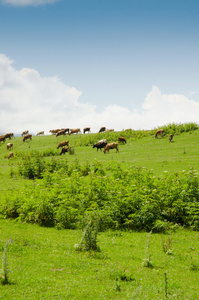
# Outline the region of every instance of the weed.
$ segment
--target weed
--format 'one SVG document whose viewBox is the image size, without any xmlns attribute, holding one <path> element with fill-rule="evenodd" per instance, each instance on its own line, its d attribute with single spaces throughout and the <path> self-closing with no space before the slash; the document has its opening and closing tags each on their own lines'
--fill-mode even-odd
<svg viewBox="0 0 199 300">
<path fill-rule="evenodd" d="M 165 298 L 169 297 L 168 296 L 168 282 L 167 275 L 168 274 L 164 273 L 165 281 Z"/>
<path fill-rule="evenodd" d="M 99 216 L 98 216 L 95 214 L 91 214 L 88 219 L 87 222 L 87 224 L 83 232 L 83 235 L 80 244 L 75 245 L 75 248 L 78 250 L 83 250 L 90 251 L 88 250 L 100 251 L 100 249 L 98 245 L 97 244 L 97 236 L 99 232 L 100 225 L 100 221 Z"/>
<path fill-rule="evenodd" d="M 150 245 L 150 239 L 152 231 L 148 234 L 146 241 L 146 246 L 145 251 L 146 249 L 146 256 L 144 260 L 143 258 L 143 264 L 142 264 L 144 267 L 153 268 L 153 265 L 151 260 L 150 257 L 149 249 Z"/>
<path fill-rule="evenodd" d="M 162 239 L 162 248 L 164 252 L 164 253 L 168 254 L 172 254 L 172 237 L 168 237 L 167 241 L 166 239 Z"/>
<path fill-rule="evenodd" d="M 11 272 L 8 268 L 8 257 L 7 255 L 9 243 L 10 244 L 12 243 L 12 239 L 9 239 L 6 243 L 4 249 L 2 260 L 2 270 L 1 268 L 0 273 L 1 283 L 3 284 L 7 284 L 9 283 L 8 274 L 10 272 Z"/>
</svg>

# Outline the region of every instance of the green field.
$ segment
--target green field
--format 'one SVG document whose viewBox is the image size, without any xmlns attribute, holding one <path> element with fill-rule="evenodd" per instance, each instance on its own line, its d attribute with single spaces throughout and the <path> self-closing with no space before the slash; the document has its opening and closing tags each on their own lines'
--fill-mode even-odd
<svg viewBox="0 0 199 300">
<path fill-rule="evenodd" d="M 157 139 L 153 138 L 155 130 L 149 131 L 113 132 L 98 134 L 81 134 L 62 137 L 48 136 L 33 136 L 32 141 L 23 143 L 21 136 L 5 141 L 14 143 L 13 151 L 14 157 L 8 160 L 8 153 L 5 142 L 0 144 L 0 182 L 1 186 L 0 203 L 0 252 L 2 259 L 0 266 L 2 273 L 2 284 L 0 288 L 0 298 L 5 299 L 167 299 L 199 299 L 199 241 L 198 237 L 199 223 L 199 201 L 198 176 L 199 166 L 198 153 L 199 129 L 190 124 L 176 126 L 172 125 L 165 126 L 165 137 Z M 104 137 L 109 142 L 116 142 L 119 136 L 124 136 L 128 143 L 119 145 L 119 154 L 114 149 L 105 154 L 92 148 L 93 144 Z M 68 140 L 72 150 L 71 154 L 59 155 L 58 142 Z M 169 142 L 169 133 L 174 133 L 173 143 Z M 4 275 L 9 270 L 7 283 Z"/>
</svg>

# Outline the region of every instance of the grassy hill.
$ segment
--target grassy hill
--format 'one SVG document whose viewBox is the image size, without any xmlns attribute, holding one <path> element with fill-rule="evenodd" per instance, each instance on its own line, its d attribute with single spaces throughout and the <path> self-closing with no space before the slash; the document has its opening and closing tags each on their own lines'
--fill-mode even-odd
<svg viewBox="0 0 199 300">
<path fill-rule="evenodd" d="M 6 142 L 13 142 L 14 157 L 8 160 L 6 144 L 0 143 L 0 182 L 1 186 L 0 201 L 0 254 L 2 254 L 2 268 L 0 264 L 3 285 L 0 288 L 0 298 L 7 299 L 167 299 L 198 299 L 199 259 L 198 228 L 199 230 L 198 154 L 199 130 L 195 124 L 170 125 L 164 126 L 165 134 L 164 138 L 154 139 L 155 130 L 149 131 L 109 132 L 100 134 L 81 134 L 62 137 L 48 136 L 33 136 L 32 141 L 23 142 L 21 136 Z M 128 143 L 119 145 L 119 153 L 113 150 L 106 154 L 91 147 L 100 139 L 106 138 L 108 142 L 116 142 L 119 136 L 124 136 Z M 58 142 L 68 140 L 72 150 L 71 154 L 59 155 Z M 169 142 L 169 133 L 174 133 L 173 143 Z M 5 271 L 8 277 L 7 284 L 5 284 Z M 7 273 L 9 268 L 13 273 Z"/>
</svg>

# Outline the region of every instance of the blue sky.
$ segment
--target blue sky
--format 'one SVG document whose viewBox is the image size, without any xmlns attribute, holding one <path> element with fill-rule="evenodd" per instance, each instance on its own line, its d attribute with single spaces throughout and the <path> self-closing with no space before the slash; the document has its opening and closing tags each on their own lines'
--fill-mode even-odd
<svg viewBox="0 0 199 300">
<path fill-rule="evenodd" d="M 86 1 L 80 0 L 1 0 L 0 8 L 0 115 L 5 125 L 0 124 L 0 132 L 17 130 L 23 132 L 25 125 L 32 132 L 60 127 L 80 127 L 91 126 L 91 131 L 96 132 L 100 126 L 121 130 L 130 127 L 134 129 L 149 129 L 173 122 L 196 122 L 199 109 L 199 2 L 194 0 L 90 0 Z M 32 117 L 27 119 L 26 111 L 31 107 Z M 48 111 L 48 116 L 42 117 L 43 110 Z M 6 121 L 10 115 L 14 124 Z"/>
</svg>

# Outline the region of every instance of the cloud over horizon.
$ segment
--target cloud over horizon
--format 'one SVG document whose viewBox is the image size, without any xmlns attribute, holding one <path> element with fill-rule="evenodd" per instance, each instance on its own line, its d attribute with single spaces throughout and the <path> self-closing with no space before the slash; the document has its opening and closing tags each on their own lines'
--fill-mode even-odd
<svg viewBox="0 0 199 300">
<path fill-rule="evenodd" d="M 61 0 L 2 0 L 0 1 L 4 4 L 9 4 L 15 6 L 38 6 L 48 4 L 52 4 Z"/>
<path fill-rule="evenodd" d="M 71 128 L 78 127 L 82 129 L 87 126 L 91 126 L 91 132 L 97 132 L 102 125 L 118 131 L 128 128 L 137 129 L 150 129 L 170 123 L 180 123 L 197 122 L 199 111 L 199 103 L 189 99 L 183 95 L 175 94 L 163 94 L 157 86 L 153 86 L 151 90 L 146 96 L 140 109 L 132 111 L 125 107 L 116 105 L 107 105 L 102 112 L 98 112 L 96 106 L 88 103 L 81 103 L 79 99 L 82 93 L 76 87 L 70 87 L 57 77 L 41 77 L 36 70 L 28 68 L 17 70 L 13 67 L 13 60 L 9 59 L 6 55 L 0 53 L 0 134 L 8 132 L 13 132 L 17 134 L 27 129 L 33 134 L 44 129 L 46 135 L 50 129 L 67 127 Z"/>
</svg>

